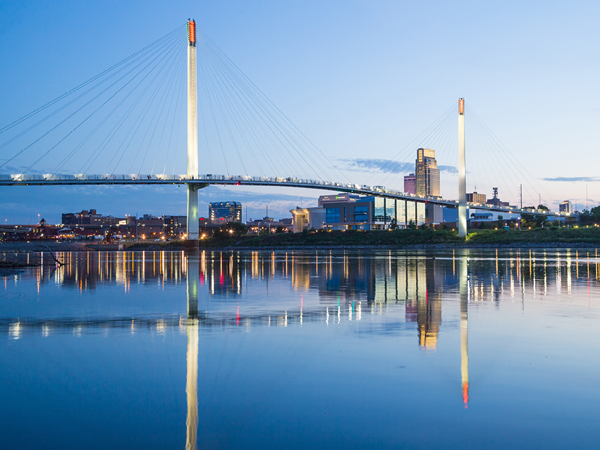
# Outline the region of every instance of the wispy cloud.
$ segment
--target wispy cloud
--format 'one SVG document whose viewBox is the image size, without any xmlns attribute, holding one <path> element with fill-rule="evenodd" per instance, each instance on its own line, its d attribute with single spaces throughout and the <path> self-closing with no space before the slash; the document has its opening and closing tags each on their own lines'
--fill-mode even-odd
<svg viewBox="0 0 600 450">
<path fill-rule="evenodd" d="M 595 182 L 600 181 L 600 177 L 557 177 L 555 178 L 543 178 L 544 181 L 563 182 Z"/>
<path fill-rule="evenodd" d="M 2 172 L 5 173 L 18 174 L 25 173 L 26 170 L 28 174 L 40 174 L 44 173 L 43 171 L 32 169 L 27 170 L 27 166 L 13 166 L 7 165 L 2 168 Z"/>
<path fill-rule="evenodd" d="M 399 174 L 404 173 L 414 173 L 415 169 L 415 162 L 400 162 L 387 159 L 361 158 L 356 158 L 354 159 L 340 159 L 346 165 L 345 169 L 349 170 L 363 172 L 378 172 Z M 459 172 L 455 166 L 445 165 L 439 165 L 438 168 L 441 172 L 445 172 L 454 174 Z"/>
<path fill-rule="evenodd" d="M 438 165 L 438 169 L 442 172 L 452 173 L 453 174 L 457 174 L 458 172 L 458 171 L 457 167 L 448 165 Z"/>
<path fill-rule="evenodd" d="M 357 158 L 353 159 L 340 159 L 346 166 L 345 168 L 348 170 L 364 172 L 404 173 L 414 171 L 414 163 L 404 162 L 399 162 L 386 159 Z"/>
</svg>

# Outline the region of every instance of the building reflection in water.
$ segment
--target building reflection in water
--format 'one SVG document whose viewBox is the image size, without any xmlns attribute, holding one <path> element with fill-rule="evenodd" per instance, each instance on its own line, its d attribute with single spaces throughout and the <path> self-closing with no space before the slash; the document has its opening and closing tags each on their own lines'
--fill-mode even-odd
<svg viewBox="0 0 600 450">
<path fill-rule="evenodd" d="M 468 306 L 480 302 L 491 302 L 498 308 L 502 301 L 524 301 L 525 297 L 536 300 L 547 295 L 569 296 L 574 289 L 597 289 L 600 278 L 600 261 L 596 250 L 532 251 L 460 251 L 436 252 L 434 257 L 424 252 L 380 251 L 373 252 L 323 251 L 236 252 L 202 251 L 198 254 L 179 252 L 109 252 L 59 253 L 57 257 L 66 263 L 60 267 L 43 265 L 11 279 L 11 283 L 34 278 L 38 291 L 48 284 L 84 291 L 94 290 L 104 285 L 120 286 L 127 294 L 133 284 L 153 284 L 162 289 L 168 284 L 187 283 L 187 317 L 172 316 L 141 318 L 126 317 L 88 320 L 84 318 L 28 319 L 16 317 L 0 318 L 0 332 L 5 332 L 9 339 L 19 339 L 23 333 L 35 331 L 45 337 L 53 335 L 58 327 L 80 337 L 89 329 L 101 328 L 106 332 L 123 327 L 134 333 L 140 326 L 159 332 L 169 327 L 179 327 L 187 336 L 187 433 L 186 448 L 196 448 L 198 420 L 198 397 L 197 388 L 199 332 L 202 328 L 230 326 L 290 326 L 295 324 L 322 323 L 326 326 L 346 320 L 362 320 L 365 315 L 403 315 L 405 323 L 414 324 L 419 347 L 428 351 L 437 350 L 442 322 L 442 300 L 459 297 L 460 310 L 444 307 L 450 316 L 460 313 L 461 382 L 463 403 L 467 406 L 469 401 Z M 298 303 L 293 309 L 276 301 L 262 312 L 249 314 L 245 310 L 244 302 L 211 318 L 210 308 L 199 308 L 199 299 L 243 299 L 246 289 L 263 289 L 271 283 L 282 283 L 298 293 Z M 9 277 L 2 277 L 5 295 L 9 295 Z M 44 258 L 41 254 L 19 255 L 27 260 Z"/>
<path fill-rule="evenodd" d="M 236 297 L 242 294 L 242 284 L 241 280 L 242 274 L 242 258 L 239 252 L 234 253 L 226 252 L 201 252 L 201 265 L 199 275 L 201 280 L 207 279 L 210 294 L 219 297 Z"/>
<path fill-rule="evenodd" d="M 118 285 L 127 293 L 133 284 L 153 284 L 159 287 L 187 282 L 190 296 L 197 299 L 200 291 L 215 299 L 244 298 L 244 288 L 255 286 L 257 292 L 272 283 L 288 283 L 299 293 L 316 292 L 322 311 L 313 304 L 302 312 L 302 320 L 321 320 L 321 315 L 332 315 L 339 321 L 345 317 L 356 321 L 365 313 L 386 315 L 389 307 L 404 307 L 405 322 L 415 322 L 419 346 L 425 350 L 436 350 L 442 320 L 442 300 L 447 292 L 459 289 L 458 277 L 464 270 L 461 265 L 462 258 L 454 258 L 453 252 L 432 257 L 424 253 L 396 251 L 380 251 L 373 254 L 350 251 L 327 251 L 236 252 L 203 251 L 191 260 L 182 252 L 109 252 L 59 253 L 58 257 L 66 264 L 60 267 L 41 266 L 21 275 L 23 279 L 35 277 L 39 291 L 46 283 L 84 291 L 94 290 L 103 285 Z M 600 273 L 597 251 L 568 250 L 551 252 L 526 250 L 519 251 L 479 253 L 467 270 L 469 279 L 466 286 L 460 285 L 461 297 L 465 289 L 471 302 L 491 301 L 497 304 L 504 299 L 524 301 L 525 294 L 534 299 L 552 292 L 568 296 L 577 282 L 597 283 Z M 286 309 L 266 317 L 250 317 L 244 323 L 290 324 L 300 320 L 300 311 L 290 311 Z M 189 310 L 189 317 L 197 317 L 198 311 Z M 244 316 L 244 306 L 240 305 L 240 314 Z M 27 261 L 35 256 L 26 254 Z M 197 276 L 195 284 L 189 282 Z"/>
<path fill-rule="evenodd" d="M 417 322 L 426 335 L 418 340 L 428 346 L 428 334 L 435 335 L 434 324 L 439 325 L 437 307 L 427 308 L 428 304 L 442 298 L 445 288 L 452 285 L 458 269 L 457 264 L 440 257 L 434 259 L 426 255 L 394 251 L 380 252 L 376 255 L 345 251 L 231 252 L 201 251 L 199 257 L 199 287 L 208 286 L 209 293 L 217 297 L 240 297 L 246 279 L 265 282 L 288 280 L 296 291 L 317 290 L 323 304 L 336 304 L 339 297 L 341 301 L 361 301 L 378 310 L 382 305 L 405 304 L 407 320 Z M 593 250 L 535 251 L 530 250 L 505 252 L 498 257 L 497 252 L 491 252 L 468 271 L 472 280 L 468 287 L 473 301 L 498 300 L 502 297 L 521 298 L 526 291 L 537 297 L 553 291 L 559 294 L 569 294 L 576 280 L 598 281 L 600 274 L 597 251 Z M 96 289 L 102 285 L 119 285 L 127 292 L 133 284 L 155 283 L 160 286 L 184 283 L 186 276 L 186 264 L 184 252 L 145 251 L 141 252 L 89 252 L 57 253 L 58 258 L 66 263 L 60 267 L 44 265 L 23 275 L 24 280 L 34 275 L 39 285 L 54 284 L 83 291 Z M 34 259 L 30 253 L 20 256 L 25 260 Z"/>
<path fill-rule="evenodd" d="M 424 259 L 413 259 L 405 262 L 403 270 L 404 280 L 402 292 L 405 303 L 405 317 L 407 322 L 417 322 L 418 328 L 419 345 L 423 349 L 435 350 L 437 346 L 437 340 L 442 318 L 441 302 L 443 294 L 443 275 L 441 270 L 436 270 L 436 263 L 435 259 L 428 260 Z"/>
<path fill-rule="evenodd" d="M 93 290 L 102 285 L 122 285 L 125 291 L 129 290 L 132 283 L 141 284 L 157 280 L 159 285 L 164 287 L 164 283 L 180 284 L 183 280 L 185 273 L 184 257 L 183 252 L 164 252 L 154 251 L 132 252 L 57 252 L 56 257 L 65 264 L 59 267 L 43 265 L 38 268 L 36 276 L 40 285 L 52 283 L 69 288 L 75 288 L 82 291 Z"/>
</svg>

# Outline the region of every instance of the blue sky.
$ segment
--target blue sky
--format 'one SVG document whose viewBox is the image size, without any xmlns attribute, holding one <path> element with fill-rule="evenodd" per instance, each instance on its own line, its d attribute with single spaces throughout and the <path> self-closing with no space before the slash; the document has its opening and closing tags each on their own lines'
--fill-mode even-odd
<svg viewBox="0 0 600 450">
<path fill-rule="evenodd" d="M 377 172 L 378 161 L 412 162 L 416 148 L 411 142 L 461 97 L 494 133 L 496 146 L 502 144 L 515 158 L 485 153 L 481 135 L 469 134 L 473 121 L 467 116 L 468 189 L 491 194 L 491 184 L 499 185 L 501 198 L 517 202 L 517 184 L 524 183 L 527 203 L 537 201 L 538 192 L 551 205 L 566 199 L 583 204 L 587 185 L 591 207 L 599 203 L 600 98 L 599 71 L 600 3 L 591 1 L 465 2 L 339 1 L 181 2 L 126 1 L 3 1 L 0 5 L 0 59 L 0 128 L 74 87 L 184 23 L 189 16 L 195 18 L 199 26 L 312 142 L 353 180 L 399 188 L 403 173 Z M 185 213 L 185 195 L 182 188 L 132 188 L 0 188 L 0 218 L 4 221 L 35 221 L 40 213 L 50 221 L 59 221 L 60 213 L 96 207 L 102 213 L 117 215 L 141 213 Z M 201 201 L 237 200 L 249 204 L 248 217 L 258 217 L 269 202 L 274 216 L 282 217 L 303 198 L 305 205 L 320 194 L 315 191 L 210 188 L 203 191 Z M 439 151 L 438 163 L 448 167 L 442 178 L 443 196 L 455 197 L 455 150 Z"/>
</svg>

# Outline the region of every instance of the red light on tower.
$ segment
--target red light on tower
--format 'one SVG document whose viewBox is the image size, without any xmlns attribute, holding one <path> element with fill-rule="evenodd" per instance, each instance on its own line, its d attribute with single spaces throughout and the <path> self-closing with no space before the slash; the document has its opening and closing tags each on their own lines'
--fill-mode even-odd
<svg viewBox="0 0 600 450">
<path fill-rule="evenodd" d="M 189 20 L 187 25 L 188 35 L 189 44 L 195 46 L 196 42 L 196 34 L 195 21 L 193 20 Z"/>
<path fill-rule="evenodd" d="M 461 98 L 459 100 L 459 114 L 464 114 L 464 100 L 465 99 Z"/>
</svg>

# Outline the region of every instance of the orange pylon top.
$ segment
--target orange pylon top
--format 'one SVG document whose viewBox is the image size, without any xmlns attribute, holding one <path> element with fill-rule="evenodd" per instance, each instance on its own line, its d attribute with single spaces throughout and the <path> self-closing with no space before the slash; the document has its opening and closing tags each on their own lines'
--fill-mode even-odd
<svg viewBox="0 0 600 450">
<path fill-rule="evenodd" d="M 196 43 L 196 32 L 195 21 L 193 20 L 188 20 L 187 27 L 189 44 L 191 45 L 195 45 Z"/>
</svg>

